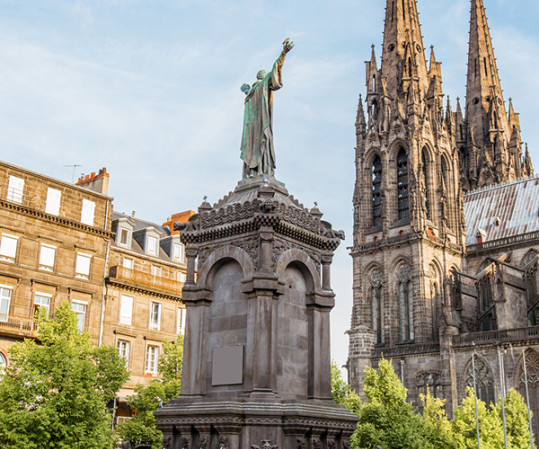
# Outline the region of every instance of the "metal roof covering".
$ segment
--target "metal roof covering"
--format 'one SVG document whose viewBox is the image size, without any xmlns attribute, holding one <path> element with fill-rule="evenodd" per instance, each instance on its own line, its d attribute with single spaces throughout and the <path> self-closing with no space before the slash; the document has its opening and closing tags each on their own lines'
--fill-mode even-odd
<svg viewBox="0 0 539 449">
<path fill-rule="evenodd" d="M 467 234 L 466 245 L 477 244 L 477 232 L 484 232 L 483 242 L 491 241 L 539 231 L 539 176 L 527 179 L 519 180 L 480 189 L 467 193 L 464 197 L 464 210 Z"/>
</svg>

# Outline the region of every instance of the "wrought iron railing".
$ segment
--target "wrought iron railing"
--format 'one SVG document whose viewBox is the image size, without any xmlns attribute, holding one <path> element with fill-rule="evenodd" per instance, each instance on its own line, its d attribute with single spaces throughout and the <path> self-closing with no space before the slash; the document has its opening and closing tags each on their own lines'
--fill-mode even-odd
<svg viewBox="0 0 539 449">
<path fill-rule="evenodd" d="M 15 333 L 19 335 L 34 337 L 36 336 L 36 331 L 35 320 L 32 318 L 21 316 L 15 315 L 11 315 L 0 314 L 0 331 L 8 333 L 10 332 Z"/>
</svg>

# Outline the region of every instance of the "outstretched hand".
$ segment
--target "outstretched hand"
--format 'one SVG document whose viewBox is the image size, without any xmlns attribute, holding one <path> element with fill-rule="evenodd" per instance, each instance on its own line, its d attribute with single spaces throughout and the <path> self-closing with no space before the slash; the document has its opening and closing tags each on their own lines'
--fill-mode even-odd
<svg viewBox="0 0 539 449">
<path fill-rule="evenodd" d="M 284 53 L 288 53 L 294 46 L 294 43 L 289 39 L 291 38 L 288 38 L 283 41 L 283 51 Z"/>
</svg>

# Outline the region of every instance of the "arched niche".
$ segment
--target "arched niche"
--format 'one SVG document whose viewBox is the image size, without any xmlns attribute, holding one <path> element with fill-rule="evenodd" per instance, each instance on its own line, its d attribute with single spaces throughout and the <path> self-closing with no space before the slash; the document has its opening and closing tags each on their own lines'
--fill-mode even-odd
<svg viewBox="0 0 539 449">
<path fill-rule="evenodd" d="M 277 315 L 276 350 L 275 358 L 276 366 L 276 389 L 283 398 L 308 398 L 309 370 L 309 322 L 307 304 L 313 302 L 309 297 L 312 291 L 313 280 L 309 270 L 302 262 L 294 261 L 286 266 L 280 275 L 280 281 L 284 283 L 284 291 L 277 304 Z"/>
<path fill-rule="evenodd" d="M 227 366 L 212 366 L 216 363 L 222 363 L 220 358 L 224 351 L 240 351 L 234 355 L 241 360 L 242 368 L 245 358 L 244 350 L 247 344 L 248 302 L 242 291 L 243 270 L 237 260 L 230 258 L 224 258 L 215 263 L 209 272 L 207 277 L 208 285 L 211 291 L 211 300 L 207 317 L 207 332 L 206 336 L 208 369 L 207 376 L 207 391 L 218 391 L 222 389 L 227 391 L 244 390 L 243 379 L 239 380 L 236 378 L 231 382 L 223 384 L 219 379 L 219 371 L 227 368 Z"/>
</svg>

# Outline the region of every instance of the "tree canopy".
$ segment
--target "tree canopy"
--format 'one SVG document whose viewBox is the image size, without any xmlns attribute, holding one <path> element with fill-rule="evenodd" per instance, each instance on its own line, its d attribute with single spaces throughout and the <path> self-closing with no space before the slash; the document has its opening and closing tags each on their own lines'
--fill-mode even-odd
<svg viewBox="0 0 539 449">
<path fill-rule="evenodd" d="M 12 346 L 10 353 L 10 363 L 6 370 L 6 374 L 0 385 L 0 439 L 4 448 L 75 449 L 101 449 L 114 447 L 113 433 L 111 429 L 112 413 L 106 406 L 128 378 L 123 360 L 118 355 L 114 347 L 106 346 L 92 346 L 89 334 L 78 332 L 76 315 L 71 309 L 69 303 L 64 302 L 56 308 L 54 319 L 47 316 L 45 309 L 41 308 L 37 317 L 38 329 L 38 341 L 27 339 Z"/>
</svg>

